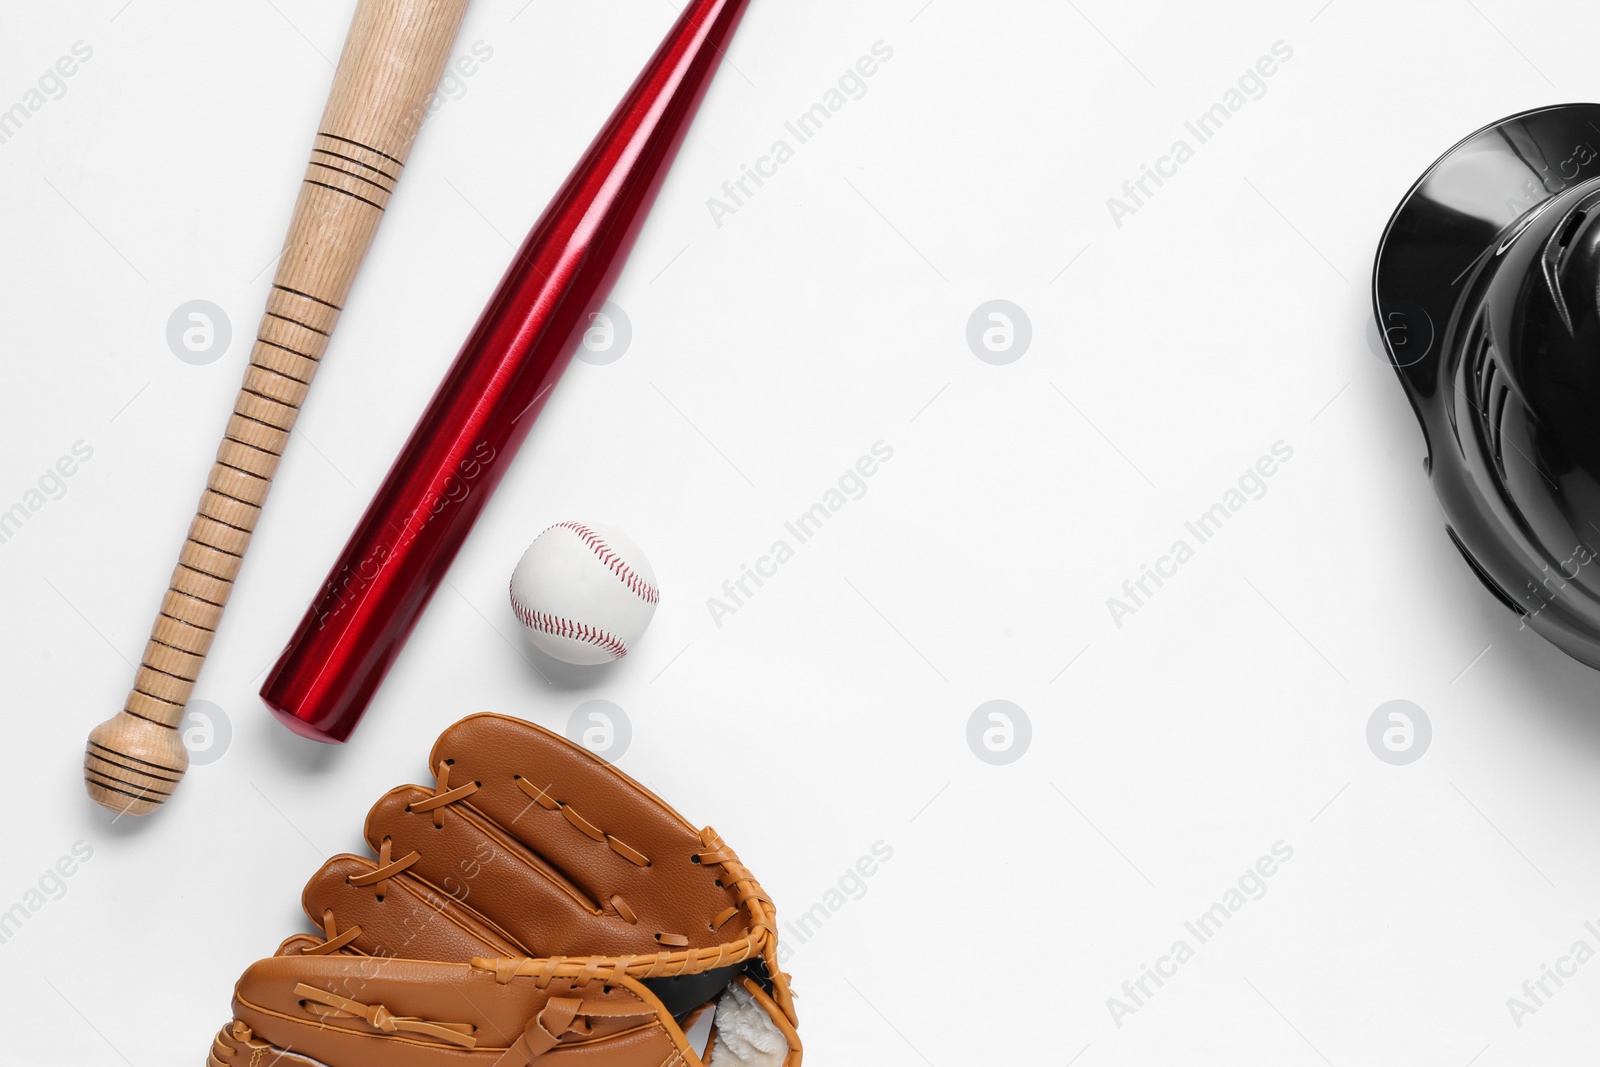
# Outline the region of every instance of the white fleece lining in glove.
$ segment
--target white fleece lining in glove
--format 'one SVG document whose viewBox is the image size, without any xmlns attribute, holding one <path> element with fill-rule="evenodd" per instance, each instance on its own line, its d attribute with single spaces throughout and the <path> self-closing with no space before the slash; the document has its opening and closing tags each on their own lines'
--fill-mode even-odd
<svg viewBox="0 0 1600 1067">
<path fill-rule="evenodd" d="M 709 1067 L 782 1067 L 789 1050 L 787 1040 L 768 1014 L 742 985 L 736 982 L 729 985 L 718 1002 L 715 1018 L 716 1037 Z"/>
</svg>

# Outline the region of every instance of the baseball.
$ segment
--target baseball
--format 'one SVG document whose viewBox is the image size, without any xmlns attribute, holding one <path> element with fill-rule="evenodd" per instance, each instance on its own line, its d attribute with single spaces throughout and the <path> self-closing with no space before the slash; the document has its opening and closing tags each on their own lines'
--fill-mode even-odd
<svg viewBox="0 0 1600 1067">
<path fill-rule="evenodd" d="M 511 606 L 533 646 L 559 661 L 579 665 L 603 664 L 624 657 L 643 634 L 652 617 L 659 598 L 655 575 L 638 546 L 615 530 L 594 524 L 563 522 L 544 530 L 526 551 L 513 572 L 510 590 Z"/>
</svg>

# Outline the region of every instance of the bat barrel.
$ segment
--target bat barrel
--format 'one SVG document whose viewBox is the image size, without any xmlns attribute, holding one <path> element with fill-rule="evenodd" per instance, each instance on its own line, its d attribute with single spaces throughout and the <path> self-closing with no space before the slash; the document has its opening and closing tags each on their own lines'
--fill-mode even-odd
<svg viewBox="0 0 1600 1067">
<path fill-rule="evenodd" d="M 293 730 L 324 741 L 343 742 L 355 727 L 572 356 L 577 336 L 604 300 L 745 9 L 748 0 L 692 0 L 528 236 L 261 691 L 269 707 Z"/>
</svg>

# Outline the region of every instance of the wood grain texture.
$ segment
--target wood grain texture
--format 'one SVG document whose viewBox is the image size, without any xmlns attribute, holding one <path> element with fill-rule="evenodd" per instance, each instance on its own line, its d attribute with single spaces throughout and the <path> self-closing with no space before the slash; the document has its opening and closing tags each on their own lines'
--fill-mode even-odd
<svg viewBox="0 0 1600 1067">
<path fill-rule="evenodd" d="M 244 381 L 124 709 L 90 733 L 84 770 L 89 795 L 106 809 L 133 814 L 150 813 L 169 797 L 187 769 L 188 759 L 178 729 L 301 406 L 433 98 L 467 6 L 467 0 L 359 0 L 319 128 Z"/>
</svg>

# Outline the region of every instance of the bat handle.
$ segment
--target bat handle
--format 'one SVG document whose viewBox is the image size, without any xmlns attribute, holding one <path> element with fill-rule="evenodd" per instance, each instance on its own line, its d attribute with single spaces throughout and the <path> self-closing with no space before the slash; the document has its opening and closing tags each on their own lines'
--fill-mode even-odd
<svg viewBox="0 0 1600 1067">
<path fill-rule="evenodd" d="M 213 639 L 289 437 L 344 304 L 435 94 L 468 0 L 359 0 L 318 132 L 244 380 L 124 709 L 89 734 L 83 774 L 90 797 L 109 810 L 139 815 L 153 811 L 169 797 L 187 769 L 188 759 L 178 728 Z"/>
</svg>

